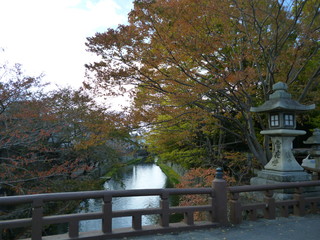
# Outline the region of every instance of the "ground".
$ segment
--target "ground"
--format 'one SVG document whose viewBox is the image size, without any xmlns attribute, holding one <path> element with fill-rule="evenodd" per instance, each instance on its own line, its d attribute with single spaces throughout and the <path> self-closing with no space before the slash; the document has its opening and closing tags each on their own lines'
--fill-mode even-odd
<svg viewBox="0 0 320 240">
<path fill-rule="evenodd" d="M 212 229 L 168 234 L 162 234 L 147 236 L 125 238 L 123 239 L 142 240 L 214 240 L 271 240 L 301 240 L 305 239 L 312 240 L 316 240 L 320 239 L 320 214 L 316 215 L 309 215 L 302 217 L 291 216 L 288 218 L 278 218 L 274 220 L 261 219 L 257 221 L 245 221 L 239 225 L 235 225 L 223 228 Z"/>
</svg>

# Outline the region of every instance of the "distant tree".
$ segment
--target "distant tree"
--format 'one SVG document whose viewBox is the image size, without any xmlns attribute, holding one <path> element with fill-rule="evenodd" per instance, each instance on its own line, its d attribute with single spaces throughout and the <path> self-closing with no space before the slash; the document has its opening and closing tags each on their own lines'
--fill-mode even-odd
<svg viewBox="0 0 320 240">
<path fill-rule="evenodd" d="M 111 158 L 100 154 L 97 152 L 107 152 L 117 154 L 107 142 L 119 140 L 126 141 L 130 136 L 121 124 L 121 114 L 109 112 L 104 108 L 96 104 L 92 98 L 82 90 L 60 89 L 49 92 L 42 90 L 41 77 L 37 78 L 25 76 L 20 65 L 3 65 L 1 69 L 0 96 L 0 103 L 1 109 L 0 118 L 0 187 L 16 193 L 35 193 L 52 191 L 52 180 L 69 178 L 76 172 L 83 172 L 88 171 Z"/>
<path fill-rule="evenodd" d="M 26 99 L 31 100 L 36 98 L 40 96 L 43 88 L 46 84 L 41 83 L 41 76 L 36 77 L 26 76 L 23 71 L 21 64 L 17 64 L 11 65 L 7 62 L 1 62 L 0 65 L 0 114 L 2 114 L 12 103 L 16 103 L 17 101 L 26 100 Z M 38 89 L 38 92 L 33 90 Z"/>
<path fill-rule="evenodd" d="M 84 83 L 87 88 L 102 94 L 115 94 L 118 89 L 125 91 L 127 85 L 136 87 L 132 92 L 134 100 L 131 117 L 141 123 L 159 123 L 159 116 L 169 116 L 173 125 L 187 115 L 191 118 L 204 124 L 214 124 L 227 134 L 246 144 L 255 157 L 263 164 L 267 163 L 269 145 L 267 137 L 262 143 L 256 134 L 256 122 L 260 130 L 266 127 L 265 120 L 259 116 L 250 113 L 250 107 L 258 105 L 267 100 L 275 82 L 283 81 L 288 84 L 293 97 L 304 103 L 310 102 L 319 103 L 320 59 L 319 45 L 320 33 L 320 16 L 319 12 L 320 2 L 316 0 L 301 1 L 297 0 L 246 1 L 230 0 L 135 0 L 133 9 L 129 15 L 129 23 L 88 38 L 88 49 L 99 56 L 102 60 L 87 65 L 89 79 Z"/>
</svg>

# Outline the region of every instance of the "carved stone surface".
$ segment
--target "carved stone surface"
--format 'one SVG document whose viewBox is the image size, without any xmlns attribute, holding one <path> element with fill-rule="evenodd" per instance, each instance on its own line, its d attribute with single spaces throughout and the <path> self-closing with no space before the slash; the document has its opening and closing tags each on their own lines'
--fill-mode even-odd
<svg viewBox="0 0 320 240">
<path fill-rule="evenodd" d="M 272 146 L 273 150 L 271 159 L 268 163 L 264 168 L 267 170 L 283 171 L 287 172 L 294 171 L 303 171 L 303 169 L 298 163 L 293 155 L 292 150 L 292 141 L 293 141 L 295 137 L 282 136 L 278 136 L 276 137 L 272 137 Z"/>
<path fill-rule="evenodd" d="M 257 173 L 257 178 L 264 179 L 270 181 L 272 181 L 268 183 L 290 182 L 307 181 L 311 180 L 311 175 L 306 173 L 307 172 L 302 171 L 292 172 L 294 171 L 288 172 L 279 171 L 267 170 L 262 170 Z M 267 182 L 264 182 L 265 185 Z M 259 181 L 261 180 L 256 180 Z"/>
<path fill-rule="evenodd" d="M 293 182 L 310 181 L 312 177 L 311 176 L 311 175 L 307 173 L 302 171 L 296 172 L 284 172 L 268 170 L 262 170 L 257 173 L 257 177 L 251 178 L 250 180 L 250 184 L 253 185 L 259 185 L 274 184 L 286 182 Z M 282 190 L 276 190 L 275 193 L 277 199 L 281 199 L 282 200 L 286 199 L 290 199 L 293 197 L 294 189 L 286 189 Z M 316 192 L 318 195 L 320 189 L 310 188 L 309 187 L 306 191 L 310 193 L 311 192 Z"/>
<path fill-rule="evenodd" d="M 310 181 L 312 177 L 311 175 L 307 173 L 302 171 L 294 172 L 284 172 L 268 170 L 263 170 L 258 172 L 256 177 L 250 179 L 250 185 L 259 185 L 274 184 L 288 182 L 293 182 Z M 294 194 L 294 189 L 286 189 L 282 190 L 275 190 L 274 197 L 275 199 L 280 200 L 292 199 Z M 320 191 L 320 187 L 310 187 L 305 189 L 305 194 L 309 196 L 319 196 Z M 255 193 L 250 195 L 250 197 L 261 200 L 263 199 L 263 194 Z"/>
</svg>

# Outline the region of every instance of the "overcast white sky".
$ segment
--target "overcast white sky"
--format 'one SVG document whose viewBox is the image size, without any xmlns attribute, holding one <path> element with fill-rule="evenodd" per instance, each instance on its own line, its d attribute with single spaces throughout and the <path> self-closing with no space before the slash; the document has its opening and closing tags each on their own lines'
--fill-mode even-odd
<svg viewBox="0 0 320 240">
<path fill-rule="evenodd" d="M 117 27 L 117 24 L 126 23 L 127 19 L 127 15 L 133 6 L 133 0 L 0 0 L 0 48 L 5 48 L 5 56 L 10 63 L 16 62 L 22 64 L 27 74 L 36 75 L 45 74 L 44 80 L 55 84 L 79 87 L 84 79 L 84 64 L 90 62 L 90 53 L 86 52 L 85 42 L 87 37 L 93 36 L 97 31 L 102 32 L 111 27 Z"/>
</svg>

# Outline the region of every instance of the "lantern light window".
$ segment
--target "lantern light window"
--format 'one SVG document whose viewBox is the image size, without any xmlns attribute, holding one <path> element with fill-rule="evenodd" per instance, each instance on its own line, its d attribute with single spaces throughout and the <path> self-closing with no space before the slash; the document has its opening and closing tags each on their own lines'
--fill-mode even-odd
<svg viewBox="0 0 320 240">
<path fill-rule="evenodd" d="M 279 126 L 279 115 L 278 114 L 274 114 L 270 116 L 270 123 L 271 127 L 275 127 Z"/>
<path fill-rule="evenodd" d="M 284 114 L 284 124 L 285 126 L 294 127 L 294 116 L 291 114 Z"/>
</svg>

